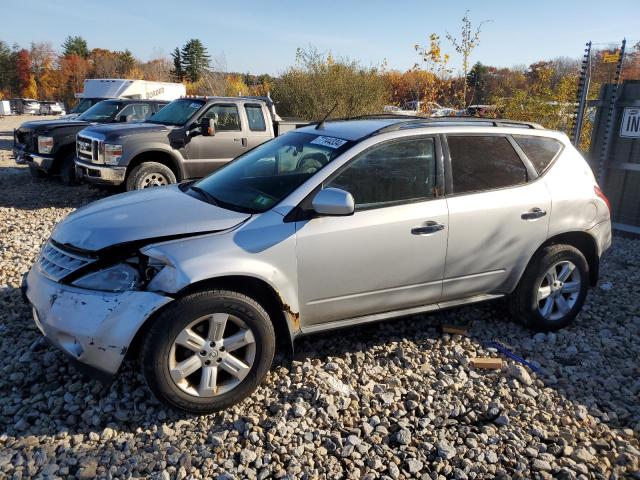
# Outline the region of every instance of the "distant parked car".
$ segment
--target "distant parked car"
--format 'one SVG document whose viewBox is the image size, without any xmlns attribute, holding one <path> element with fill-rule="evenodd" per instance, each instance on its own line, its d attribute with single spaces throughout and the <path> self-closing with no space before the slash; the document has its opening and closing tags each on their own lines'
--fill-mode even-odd
<svg viewBox="0 0 640 480">
<path fill-rule="evenodd" d="M 39 115 L 64 115 L 65 113 L 64 107 L 61 102 L 51 101 L 41 101 L 40 104 Z"/>
<path fill-rule="evenodd" d="M 589 287 L 597 283 L 601 254 L 611 246 L 610 208 L 586 162 L 564 133 L 549 131 L 533 124 L 471 119 L 415 119 L 386 117 L 321 123 L 291 131 L 252 149 L 204 179 L 118 195 L 84 206 L 57 225 L 23 284 L 38 328 L 49 340 L 83 368 L 104 379 L 115 376 L 127 353 L 141 356 L 141 368 L 153 393 L 171 406 L 200 414 L 226 408 L 251 394 L 268 372 L 279 340 L 286 345 L 303 335 L 506 297 L 514 318 L 534 330 L 558 330 L 571 322 L 582 309 Z"/>
<path fill-rule="evenodd" d="M 38 101 L 34 99 L 24 98 L 15 98 L 10 100 L 10 105 L 12 110 L 14 114 L 31 114 L 35 115 L 40 113 L 40 105 Z"/>
</svg>

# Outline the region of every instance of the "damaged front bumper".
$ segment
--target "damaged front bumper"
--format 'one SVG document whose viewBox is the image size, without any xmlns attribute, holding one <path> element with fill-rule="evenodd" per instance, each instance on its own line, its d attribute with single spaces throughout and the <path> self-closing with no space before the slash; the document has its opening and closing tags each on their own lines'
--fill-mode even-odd
<svg viewBox="0 0 640 480">
<path fill-rule="evenodd" d="M 129 346 L 139 328 L 155 311 L 173 299 L 156 293 L 141 291 L 130 291 L 114 293 L 88 290 L 61 284 L 52 281 L 45 277 L 34 266 L 25 278 L 24 292 L 33 309 L 35 323 L 44 336 L 81 366 L 81 370 L 101 380 L 108 379 L 117 373 Z"/>
</svg>

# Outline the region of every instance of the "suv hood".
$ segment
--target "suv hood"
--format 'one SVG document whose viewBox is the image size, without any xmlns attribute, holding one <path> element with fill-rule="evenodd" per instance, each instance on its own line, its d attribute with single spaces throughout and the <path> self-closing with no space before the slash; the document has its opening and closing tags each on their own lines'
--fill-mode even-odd
<svg viewBox="0 0 640 480">
<path fill-rule="evenodd" d="M 86 130 L 87 131 L 98 133 L 110 138 L 120 137 L 120 138 L 143 133 L 147 133 L 167 131 L 168 132 L 174 128 L 165 125 L 149 123 L 147 122 L 141 122 L 139 123 L 118 123 L 102 125 L 98 125 Z"/>
<path fill-rule="evenodd" d="M 201 201 L 181 191 L 177 184 L 164 187 L 157 187 L 117 195 L 94 202 L 75 211 L 56 226 L 51 237 L 54 241 L 80 249 L 93 252 L 129 242 L 146 240 L 153 241 L 160 240 L 164 237 L 191 235 L 227 230 L 247 220 L 252 215 L 224 209 Z"/>
</svg>

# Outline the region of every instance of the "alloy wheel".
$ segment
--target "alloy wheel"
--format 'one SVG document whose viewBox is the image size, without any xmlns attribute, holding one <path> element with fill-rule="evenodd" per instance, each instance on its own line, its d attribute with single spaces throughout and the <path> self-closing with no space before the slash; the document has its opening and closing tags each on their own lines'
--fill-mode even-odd
<svg viewBox="0 0 640 480">
<path fill-rule="evenodd" d="M 223 313 L 216 313 L 196 319 L 180 331 L 174 340 L 169 353 L 168 365 L 170 376 L 177 387 L 187 394 L 198 397 L 214 397 L 229 392 L 240 384 L 249 373 L 254 363 L 256 354 L 256 344 L 253 332 L 240 318 L 231 314 Z"/>
<path fill-rule="evenodd" d="M 576 303 L 580 294 L 582 281 L 579 269 L 570 261 L 564 260 L 556 263 L 547 270 L 537 290 L 537 298 L 538 310 L 541 316 L 546 319 L 552 321 L 559 320 L 569 313 Z"/>
</svg>

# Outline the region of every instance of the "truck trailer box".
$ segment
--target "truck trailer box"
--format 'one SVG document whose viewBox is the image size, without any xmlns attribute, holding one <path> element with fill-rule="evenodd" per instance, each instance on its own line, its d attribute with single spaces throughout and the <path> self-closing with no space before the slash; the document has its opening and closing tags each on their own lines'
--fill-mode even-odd
<svg viewBox="0 0 640 480">
<path fill-rule="evenodd" d="M 83 92 L 75 94 L 77 98 L 100 98 L 104 99 L 127 98 L 135 99 L 174 100 L 186 94 L 186 89 L 184 85 L 180 83 L 160 82 L 126 79 L 86 79 L 84 82 L 84 88 Z"/>
</svg>

